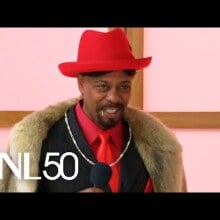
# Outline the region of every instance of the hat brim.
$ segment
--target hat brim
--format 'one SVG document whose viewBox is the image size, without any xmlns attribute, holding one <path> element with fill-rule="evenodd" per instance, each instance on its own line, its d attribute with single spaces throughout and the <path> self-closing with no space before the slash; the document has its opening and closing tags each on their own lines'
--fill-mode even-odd
<svg viewBox="0 0 220 220">
<path fill-rule="evenodd" d="M 132 59 L 119 60 L 103 61 L 93 61 L 87 62 L 89 61 L 71 62 L 65 62 L 58 65 L 59 68 L 62 74 L 69 77 L 76 77 L 81 73 L 85 73 L 101 71 L 114 71 L 134 69 L 135 70 L 141 69 L 148 66 L 150 63 L 152 59 L 152 57 L 146 57 L 148 58 Z"/>
</svg>

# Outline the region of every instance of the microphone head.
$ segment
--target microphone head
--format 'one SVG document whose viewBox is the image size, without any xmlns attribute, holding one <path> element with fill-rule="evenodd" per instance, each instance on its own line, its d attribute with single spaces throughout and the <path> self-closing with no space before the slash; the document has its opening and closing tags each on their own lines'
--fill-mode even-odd
<svg viewBox="0 0 220 220">
<path fill-rule="evenodd" d="M 108 183 L 110 179 L 112 174 L 112 170 L 110 166 L 108 164 L 104 163 L 97 163 L 92 167 L 90 175 L 90 182 L 92 183 L 94 187 L 102 188 L 103 190 Z"/>
</svg>

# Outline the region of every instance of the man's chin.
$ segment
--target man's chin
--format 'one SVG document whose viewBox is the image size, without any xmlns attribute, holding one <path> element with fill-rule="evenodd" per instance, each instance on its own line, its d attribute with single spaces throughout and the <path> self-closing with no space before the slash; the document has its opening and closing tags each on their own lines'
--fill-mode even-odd
<svg viewBox="0 0 220 220">
<path fill-rule="evenodd" d="M 109 129 L 114 127 L 118 122 L 118 119 L 117 121 L 112 119 L 107 120 L 109 121 L 101 121 L 99 122 L 100 126 L 104 129 Z"/>
</svg>

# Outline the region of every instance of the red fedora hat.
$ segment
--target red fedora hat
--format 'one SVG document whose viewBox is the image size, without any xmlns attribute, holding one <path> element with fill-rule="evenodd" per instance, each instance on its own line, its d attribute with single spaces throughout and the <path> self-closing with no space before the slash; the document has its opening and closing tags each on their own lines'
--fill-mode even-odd
<svg viewBox="0 0 220 220">
<path fill-rule="evenodd" d="M 77 61 L 73 62 L 65 62 L 58 65 L 60 70 L 63 75 L 71 77 L 77 77 L 81 73 L 86 73 L 100 71 L 104 71 L 125 70 L 134 69 L 136 70 L 141 69 L 149 65 L 151 61 L 151 57 L 136 59 L 133 55 L 126 35 L 122 29 L 116 28 L 111 31 L 107 32 L 102 32 L 91 30 L 87 30 L 82 34 L 79 45 Z"/>
</svg>

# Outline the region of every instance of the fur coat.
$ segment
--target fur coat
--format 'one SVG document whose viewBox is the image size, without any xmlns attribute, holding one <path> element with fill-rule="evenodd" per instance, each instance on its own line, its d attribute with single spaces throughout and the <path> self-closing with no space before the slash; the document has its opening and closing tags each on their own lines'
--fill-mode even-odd
<svg viewBox="0 0 220 220">
<path fill-rule="evenodd" d="M 131 129 L 135 144 L 146 167 L 152 180 L 153 186 L 155 192 L 186 192 L 186 182 L 182 158 L 182 148 L 175 137 L 166 126 L 161 123 L 158 119 L 143 111 L 128 106 L 124 113 L 124 117 Z M 50 106 L 42 110 L 31 113 L 13 127 L 9 140 L 8 151 L 7 151 L 14 163 L 18 163 L 18 152 L 23 153 L 30 152 L 30 176 L 38 176 L 40 155 L 42 143 L 46 137 L 49 130 L 56 121 L 63 117 L 65 113 L 71 106 L 75 105 L 78 99 L 70 99 Z M 5 163 L 3 163 L 3 177 L 0 181 L 0 192 L 35 192 L 37 188 L 37 180 L 21 180 L 16 177 Z"/>
</svg>

